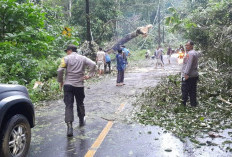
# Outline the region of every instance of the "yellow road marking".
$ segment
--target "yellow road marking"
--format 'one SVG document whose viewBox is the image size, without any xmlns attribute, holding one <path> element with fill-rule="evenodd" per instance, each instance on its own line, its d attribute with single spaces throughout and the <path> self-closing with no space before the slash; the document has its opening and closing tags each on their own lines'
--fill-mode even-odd
<svg viewBox="0 0 232 157">
<path fill-rule="evenodd" d="M 121 112 L 123 109 L 125 105 L 123 104 L 121 104 L 115 113 L 117 114 Z"/>
<path fill-rule="evenodd" d="M 89 151 L 86 153 L 85 157 L 93 157 L 99 147 L 108 133 L 113 124 L 113 121 L 109 121 L 98 137 L 94 143 L 91 147 Z"/>
<path fill-rule="evenodd" d="M 114 122 L 112 121 L 108 121 L 108 122 L 105 127 L 100 134 L 93 144 L 89 150 L 85 155 L 85 157 L 93 157 L 95 154 L 97 150 L 100 146 L 103 141 L 111 128 L 112 127 Z M 117 114 L 121 112 L 123 109 L 125 105 L 123 104 L 121 104 L 115 113 Z"/>
</svg>

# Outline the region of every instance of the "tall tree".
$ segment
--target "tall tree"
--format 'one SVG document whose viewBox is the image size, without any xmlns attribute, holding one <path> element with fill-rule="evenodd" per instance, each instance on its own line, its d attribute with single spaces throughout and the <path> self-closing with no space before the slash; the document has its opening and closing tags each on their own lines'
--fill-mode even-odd
<svg viewBox="0 0 232 157">
<path fill-rule="evenodd" d="M 165 38 L 164 35 L 165 37 L 164 27 L 163 25 L 163 43 L 165 43 Z"/>
<path fill-rule="evenodd" d="M 69 16 L 71 19 L 72 13 L 72 0 L 69 0 Z"/>
<path fill-rule="evenodd" d="M 72 13 L 71 24 L 79 27 L 79 34 L 82 41 L 82 42 L 86 40 L 93 40 L 100 44 L 106 41 L 110 41 L 113 36 L 114 36 L 115 32 L 111 30 L 115 30 L 115 22 L 118 16 L 119 12 L 115 7 L 116 7 L 116 3 L 115 1 L 103 0 L 89 0 L 89 17 L 86 13 L 86 0 L 78 0 L 73 6 Z M 87 30 L 86 32 L 87 23 L 86 25 L 87 18 L 91 18 L 89 23 L 91 28 L 88 28 L 89 32 L 89 37 L 87 37 Z"/>
<path fill-rule="evenodd" d="M 86 31 L 87 35 L 87 41 L 91 42 L 91 32 L 90 23 L 90 19 L 89 4 L 89 0 L 86 0 L 86 19 L 87 33 Z"/>
<path fill-rule="evenodd" d="M 158 43 L 159 47 L 161 43 L 161 37 L 160 24 L 160 7 L 159 5 L 158 12 Z"/>
</svg>

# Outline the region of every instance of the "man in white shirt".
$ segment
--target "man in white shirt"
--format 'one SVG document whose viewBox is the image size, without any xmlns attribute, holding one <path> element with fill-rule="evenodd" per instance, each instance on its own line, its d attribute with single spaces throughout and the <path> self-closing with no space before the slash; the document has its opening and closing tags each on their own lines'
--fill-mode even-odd
<svg viewBox="0 0 232 157">
<path fill-rule="evenodd" d="M 164 66 L 162 60 L 162 53 L 163 51 L 160 46 L 158 46 L 156 51 L 155 52 L 156 64 L 155 65 L 156 69 L 158 65 L 161 65 L 162 68 Z"/>
<path fill-rule="evenodd" d="M 98 53 L 97 51 L 96 61 L 98 69 L 98 71 L 99 75 L 105 74 L 104 73 L 104 64 L 106 64 L 105 57 L 105 52 L 101 50 L 103 49 L 101 48 L 100 47 Z"/>
</svg>

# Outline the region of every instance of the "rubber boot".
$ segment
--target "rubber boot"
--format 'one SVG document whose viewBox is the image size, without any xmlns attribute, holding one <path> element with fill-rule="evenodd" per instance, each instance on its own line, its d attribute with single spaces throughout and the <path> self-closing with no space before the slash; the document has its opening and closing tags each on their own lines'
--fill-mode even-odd
<svg viewBox="0 0 232 157">
<path fill-rule="evenodd" d="M 85 125 L 85 118 L 83 117 L 79 117 L 79 126 L 81 127 Z"/>
<path fill-rule="evenodd" d="M 72 122 L 68 122 L 67 125 L 67 136 L 69 137 L 73 136 L 73 133 Z"/>
</svg>

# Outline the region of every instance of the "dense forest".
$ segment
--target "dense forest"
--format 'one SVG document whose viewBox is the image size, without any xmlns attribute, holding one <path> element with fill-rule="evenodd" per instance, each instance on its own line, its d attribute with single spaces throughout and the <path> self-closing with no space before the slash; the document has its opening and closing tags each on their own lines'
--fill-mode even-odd
<svg viewBox="0 0 232 157">
<path fill-rule="evenodd" d="M 104 48 L 114 44 L 118 40 L 139 27 L 149 24 L 154 25 L 147 37 L 139 37 L 134 39 L 127 43 L 131 50 L 154 49 L 159 44 L 166 48 L 169 45 L 176 48 L 187 40 L 191 40 L 195 42 L 197 48 L 205 55 L 203 56 L 214 61 L 217 67 L 223 69 L 228 74 L 228 89 L 231 89 L 232 85 L 229 75 L 231 77 L 232 54 L 232 0 L 117 0 L 113 1 L 105 0 L 0 0 L 0 82 L 5 83 L 26 85 L 34 102 L 36 101 L 53 98 L 59 90 L 58 85 L 56 82 L 56 71 L 59 64 L 60 57 L 65 56 L 64 49 L 69 43 L 81 46 L 86 41 L 91 40 Z M 44 82 L 43 86 L 34 90 L 32 89 L 36 81 Z"/>
</svg>

